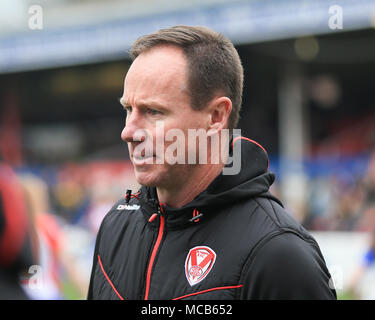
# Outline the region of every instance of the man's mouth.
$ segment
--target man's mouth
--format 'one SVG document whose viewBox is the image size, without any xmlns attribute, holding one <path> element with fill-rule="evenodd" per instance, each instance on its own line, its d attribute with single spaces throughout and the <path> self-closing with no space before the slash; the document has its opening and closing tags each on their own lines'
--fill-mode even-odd
<svg viewBox="0 0 375 320">
<path fill-rule="evenodd" d="M 156 158 L 156 156 L 154 155 L 146 155 L 148 156 L 142 155 L 132 155 L 133 163 L 137 165 L 146 164 L 150 164 L 154 163 L 154 158 Z"/>
</svg>

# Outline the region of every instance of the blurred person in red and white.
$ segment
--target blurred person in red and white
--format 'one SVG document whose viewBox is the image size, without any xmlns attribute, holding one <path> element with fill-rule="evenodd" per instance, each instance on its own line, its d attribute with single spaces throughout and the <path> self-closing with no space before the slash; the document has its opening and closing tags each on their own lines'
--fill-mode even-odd
<svg viewBox="0 0 375 320">
<path fill-rule="evenodd" d="M 83 298 L 89 282 L 82 280 L 75 257 L 70 250 L 71 242 L 75 240 L 69 236 L 69 225 L 60 217 L 50 212 L 50 208 L 48 194 L 48 187 L 44 181 L 37 176 L 29 175 L 24 175 L 21 179 L 23 187 L 25 191 L 35 224 L 39 248 L 39 260 L 38 264 L 40 268 L 34 270 L 40 273 L 40 278 L 30 277 L 29 281 L 25 281 L 24 287 L 29 296 L 34 299 L 40 299 L 57 300 L 67 298 L 64 288 L 64 284 L 68 283 L 78 292 L 78 296 Z"/>
<path fill-rule="evenodd" d="M 16 175 L 10 166 L 0 161 L 0 300 L 22 300 L 30 298 L 21 285 L 21 277 L 27 275 L 31 266 L 35 264 L 37 260 L 37 251 L 35 231 L 22 188 L 18 180 Z"/>
</svg>

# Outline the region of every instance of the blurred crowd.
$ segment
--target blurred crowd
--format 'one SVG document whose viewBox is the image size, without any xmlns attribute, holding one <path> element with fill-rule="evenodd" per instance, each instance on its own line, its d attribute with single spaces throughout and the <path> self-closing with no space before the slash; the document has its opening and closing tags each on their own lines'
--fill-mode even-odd
<svg viewBox="0 0 375 320">
<path fill-rule="evenodd" d="M 363 165 L 363 169 L 358 172 L 343 171 L 331 174 L 318 176 L 310 180 L 309 192 L 306 216 L 302 222 L 305 227 L 310 230 L 327 231 L 355 231 L 372 232 L 375 228 L 375 152 L 372 152 L 367 161 Z"/>
</svg>

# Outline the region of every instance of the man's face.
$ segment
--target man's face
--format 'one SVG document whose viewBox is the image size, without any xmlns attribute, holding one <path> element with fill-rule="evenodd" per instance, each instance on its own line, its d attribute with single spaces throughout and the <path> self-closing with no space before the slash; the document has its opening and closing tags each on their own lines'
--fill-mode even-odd
<svg viewBox="0 0 375 320">
<path fill-rule="evenodd" d="M 209 122 L 208 111 L 199 111 L 193 110 L 190 105 L 190 100 L 187 90 L 187 65 L 185 57 L 181 49 L 173 46 L 158 46 L 141 54 L 135 59 L 128 72 L 125 79 L 123 96 L 120 100 L 127 111 L 126 123 L 121 135 L 122 139 L 128 143 L 130 158 L 133 164 L 137 181 L 142 185 L 168 188 L 177 186 L 189 177 L 189 173 L 194 165 L 182 164 L 173 165 L 168 163 L 165 151 L 173 142 L 164 140 L 169 129 L 181 129 L 186 138 L 184 147 L 186 155 L 188 149 L 187 136 L 188 129 L 197 129 L 202 128 L 206 130 Z M 156 150 L 161 148 L 165 156 L 164 163 L 158 164 L 162 160 Z M 160 130 L 157 124 L 163 123 L 164 130 Z M 136 136 L 140 133 L 144 133 L 141 140 Z M 145 153 L 150 155 L 145 160 Z"/>
</svg>

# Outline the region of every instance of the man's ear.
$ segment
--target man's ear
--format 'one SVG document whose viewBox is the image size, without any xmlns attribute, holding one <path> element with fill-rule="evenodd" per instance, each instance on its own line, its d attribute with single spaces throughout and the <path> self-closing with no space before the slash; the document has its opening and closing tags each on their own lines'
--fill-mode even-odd
<svg viewBox="0 0 375 320">
<path fill-rule="evenodd" d="M 221 97 L 215 98 L 211 101 L 208 108 L 209 108 L 209 129 L 217 130 L 219 131 L 220 130 L 228 127 L 228 123 L 230 114 L 232 110 L 232 103 L 231 101 L 228 97 L 222 96 Z"/>
</svg>

